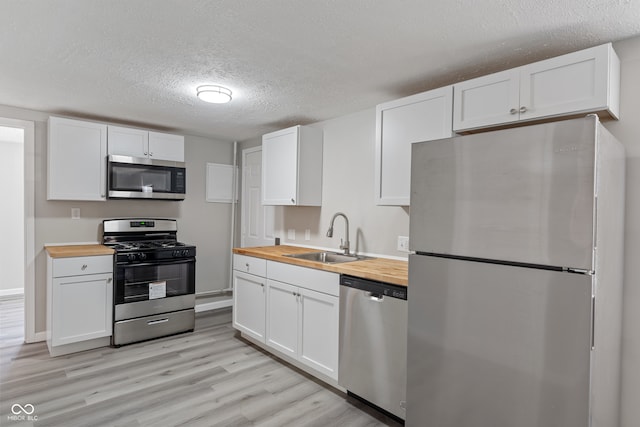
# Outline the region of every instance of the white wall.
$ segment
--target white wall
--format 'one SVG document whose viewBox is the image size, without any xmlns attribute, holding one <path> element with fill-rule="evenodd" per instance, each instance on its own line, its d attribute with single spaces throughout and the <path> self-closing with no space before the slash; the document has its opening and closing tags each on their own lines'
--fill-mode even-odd
<svg viewBox="0 0 640 427">
<path fill-rule="evenodd" d="M 103 202 L 50 201 L 46 199 L 47 145 L 47 122 L 48 114 L 0 105 L 0 117 L 35 121 L 35 206 L 36 300 L 36 333 L 45 331 L 46 287 L 46 254 L 42 246 L 49 243 L 88 242 L 99 242 L 102 236 L 101 223 L 103 219 L 139 216 L 143 217 L 174 218 L 178 220 L 178 240 L 197 245 L 196 278 L 196 293 L 227 288 L 229 284 L 230 243 L 230 205 L 205 202 L 205 166 L 206 162 L 226 164 L 233 164 L 233 143 L 185 135 L 185 158 L 187 166 L 187 195 L 183 202 L 159 201 L 148 201 L 110 200 Z M 81 208 L 81 219 L 71 220 L 71 208 Z M 222 295 L 219 299 L 229 298 Z"/>
<path fill-rule="evenodd" d="M 3 232 L 3 239 L 12 244 L 0 245 L 0 295 L 23 292 L 24 286 L 24 196 L 24 178 L 23 144 L 24 133 L 22 129 L 4 128 L 7 132 L 0 132 L 0 180 L 3 184 L 2 189 L 2 208 L 0 208 L 0 222 Z M 16 130 L 10 136 L 9 132 Z"/>
<path fill-rule="evenodd" d="M 621 60 L 621 112 L 620 121 L 605 122 L 605 126 L 625 145 L 627 158 L 626 165 L 625 247 L 623 329 L 622 370 L 621 427 L 634 427 L 640 425 L 640 272 L 637 265 L 640 261 L 640 36 L 613 44 Z"/>
</svg>

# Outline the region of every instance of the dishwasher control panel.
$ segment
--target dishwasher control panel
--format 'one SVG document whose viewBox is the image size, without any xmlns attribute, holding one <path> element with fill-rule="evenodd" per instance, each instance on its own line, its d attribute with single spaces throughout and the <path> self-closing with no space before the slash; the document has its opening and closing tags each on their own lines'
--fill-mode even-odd
<svg viewBox="0 0 640 427">
<path fill-rule="evenodd" d="M 366 279 L 356 277 L 347 275 L 340 275 L 340 285 L 362 290 L 381 296 L 386 296 L 403 300 L 407 300 L 407 287 Z"/>
</svg>

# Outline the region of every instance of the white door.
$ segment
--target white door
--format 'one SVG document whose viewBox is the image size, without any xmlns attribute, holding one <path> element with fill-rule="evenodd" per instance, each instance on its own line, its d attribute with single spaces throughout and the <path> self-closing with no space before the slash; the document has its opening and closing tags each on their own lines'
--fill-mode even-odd
<svg viewBox="0 0 640 427">
<path fill-rule="evenodd" d="M 267 297 L 266 344 L 294 358 L 297 358 L 298 350 L 298 313 L 300 293 L 298 288 L 289 284 L 268 280 L 267 283 Z"/>
<path fill-rule="evenodd" d="M 253 337 L 261 342 L 264 342 L 265 326 L 265 279 L 261 277 L 237 271 L 233 271 L 233 278 L 234 285 L 233 296 L 233 326 L 237 329 Z"/>
<path fill-rule="evenodd" d="M 53 280 L 53 292 L 52 345 L 56 346 L 103 337 L 111 335 L 112 325 L 112 273 L 104 274 L 88 275 L 57 278 Z"/>
<path fill-rule="evenodd" d="M 334 379 L 338 380 L 339 316 L 339 298 L 335 296 L 300 288 L 301 298 L 301 309 L 299 330 L 300 338 L 299 343 L 300 361 Z"/>
<path fill-rule="evenodd" d="M 156 160 L 166 160 L 171 161 L 184 162 L 184 136 L 149 131 L 149 158 Z"/>
<path fill-rule="evenodd" d="M 141 158 L 148 158 L 149 132 L 144 130 L 139 129 L 118 127 L 109 125 L 107 128 L 107 143 L 109 155 L 120 155 Z"/>
<path fill-rule="evenodd" d="M 262 205 L 261 197 L 262 185 L 262 151 L 261 146 L 243 150 L 242 155 L 242 173 L 241 226 L 241 247 L 250 247 L 272 245 L 274 244 L 274 206 L 266 206 Z"/>
</svg>

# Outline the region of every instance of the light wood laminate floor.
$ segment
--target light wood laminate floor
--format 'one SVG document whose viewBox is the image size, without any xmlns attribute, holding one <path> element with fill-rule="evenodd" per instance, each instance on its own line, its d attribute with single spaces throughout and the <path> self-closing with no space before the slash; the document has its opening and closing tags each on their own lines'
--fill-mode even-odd
<svg viewBox="0 0 640 427">
<path fill-rule="evenodd" d="M 117 348 L 102 348 L 54 358 L 50 357 L 45 343 L 23 344 L 22 299 L 0 299 L 0 422 L 1 426 L 234 426 L 400 426 L 395 421 L 329 387 L 241 339 L 230 325 L 228 312 L 205 312 L 197 315 L 195 332 Z M 11 408 L 16 403 L 24 406 L 32 404 L 34 421 L 17 421 L 11 418 Z"/>
</svg>

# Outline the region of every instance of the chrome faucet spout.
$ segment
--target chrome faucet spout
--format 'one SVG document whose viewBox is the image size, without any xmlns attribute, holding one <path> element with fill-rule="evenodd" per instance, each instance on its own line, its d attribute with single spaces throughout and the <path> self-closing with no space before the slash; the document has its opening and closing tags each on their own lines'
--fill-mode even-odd
<svg viewBox="0 0 640 427">
<path fill-rule="evenodd" d="M 343 212 L 338 212 L 333 215 L 330 224 L 330 226 L 326 234 L 328 238 L 329 237 L 333 237 L 333 233 L 334 223 L 335 219 L 339 216 L 343 217 L 345 221 L 345 236 L 344 241 L 342 238 L 339 248 L 343 250 L 345 255 L 349 255 L 350 248 L 349 235 L 349 222 L 347 217 Z"/>
</svg>

